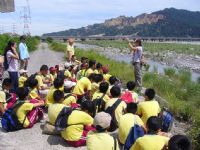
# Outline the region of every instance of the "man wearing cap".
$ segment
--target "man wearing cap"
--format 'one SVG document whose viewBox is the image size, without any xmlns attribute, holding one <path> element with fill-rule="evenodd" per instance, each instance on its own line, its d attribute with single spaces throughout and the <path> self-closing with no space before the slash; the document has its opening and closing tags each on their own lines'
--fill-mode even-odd
<svg viewBox="0 0 200 150">
<path fill-rule="evenodd" d="M 134 44 L 129 41 L 127 42 L 129 42 L 129 46 L 131 50 L 132 53 L 133 51 L 133 59 L 132 61 L 134 68 L 135 81 L 137 85 L 139 88 L 140 91 L 142 87 L 142 78 L 141 69 L 142 57 L 143 49 L 141 39 L 136 39 L 134 43 Z"/>
<path fill-rule="evenodd" d="M 74 40 L 75 39 L 71 38 L 67 40 L 67 45 L 66 54 L 69 61 L 71 61 L 72 56 L 74 55 L 74 50 L 75 52 L 74 47 Z"/>
<path fill-rule="evenodd" d="M 86 140 L 87 145 L 87 149 L 90 150 L 119 150 L 118 141 L 107 133 L 106 133 L 108 128 L 110 127 L 111 119 L 112 119 L 110 115 L 109 114 L 104 112 L 100 112 L 95 116 L 93 125 L 96 127 L 96 131 L 90 131 L 87 136 L 87 142 Z"/>
<path fill-rule="evenodd" d="M 28 48 L 25 42 L 26 39 L 25 36 L 21 36 L 20 39 L 19 49 L 20 59 L 21 60 L 20 65 L 20 69 L 28 70 L 27 69 L 28 65 L 28 61 L 30 57 L 29 55 Z"/>
</svg>

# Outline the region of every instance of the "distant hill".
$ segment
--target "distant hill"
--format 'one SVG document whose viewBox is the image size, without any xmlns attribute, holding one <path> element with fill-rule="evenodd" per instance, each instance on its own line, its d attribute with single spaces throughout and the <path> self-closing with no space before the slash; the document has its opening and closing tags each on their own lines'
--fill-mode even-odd
<svg viewBox="0 0 200 150">
<path fill-rule="evenodd" d="M 171 8 L 166 8 L 166 9 L 148 14 L 145 13 L 135 17 L 130 17 L 122 16 L 115 18 L 107 20 L 103 23 L 91 25 L 84 27 L 76 29 L 71 29 L 64 31 L 49 33 L 43 35 L 45 36 L 106 36 L 129 35 L 141 36 L 152 37 L 161 37 L 159 36 L 168 37 L 200 37 L 200 12 L 198 11 L 195 12 L 186 10 Z"/>
</svg>

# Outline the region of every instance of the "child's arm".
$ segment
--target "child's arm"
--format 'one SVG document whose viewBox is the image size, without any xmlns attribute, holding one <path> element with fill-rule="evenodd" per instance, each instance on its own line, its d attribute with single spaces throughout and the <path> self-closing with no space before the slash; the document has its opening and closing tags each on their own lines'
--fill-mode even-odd
<svg viewBox="0 0 200 150">
<path fill-rule="evenodd" d="M 0 114 L 4 114 L 5 111 L 3 103 L 0 102 Z"/>
<path fill-rule="evenodd" d="M 39 103 L 34 103 L 33 106 L 35 107 L 44 106 L 44 102 L 42 101 L 37 102 Z"/>
</svg>

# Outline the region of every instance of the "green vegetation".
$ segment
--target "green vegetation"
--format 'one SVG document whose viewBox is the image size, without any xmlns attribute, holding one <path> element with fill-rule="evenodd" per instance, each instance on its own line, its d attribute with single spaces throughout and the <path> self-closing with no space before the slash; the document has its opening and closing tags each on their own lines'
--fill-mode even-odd
<svg viewBox="0 0 200 150">
<path fill-rule="evenodd" d="M 6 34 L 2 35 L 0 35 L 0 54 L 3 54 L 3 52 L 5 48 L 7 45 L 8 41 L 15 41 L 18 45 L 19 43 L 19 37 L 13 37 Z M 27 37 L 26 41 L 29 51 L 34 51 L 37 47 L 38 43 L 39 45 L 40 39 L 40 38 L 36 36 L 34 37 Z"/>
<path fill-rule="evenodd" d="M 49 40 L 46 42 L 48 42 L 51 49 L 55 51 L 61 52 L 65 52 L 66 48 L 66 45 L 62 44 L 59 43 L 54 41 Z"/>
<path fill-rule="evenodd" d="M 158 43 L 148 42 L 144 42 L 143 45 L 145 51 L 153 53 L 156 52 L 163 52 L 172 51 L 178 53 L 187 54 L 200 55 L 200 46 L 198 45 L 191 44 L 187 44 L 169 43 Z M 92 41 L 86 41 L 80 42 L 84 44 L 97 45 L 103 47 L 109 47 L 118 48 L 122 50 L 123 49 L 128 48 L 128 44 L 127 41 L 123 41 L 109 40 L 96 40 Z"/>
<path fill-rule="evenodd" d="M 159 95 L 168 101 L 170 110 L 175 116 L 181 120 L 190 122 L 192 126 L 188 133 L 192 137 L 194 145 L 195 145 L 195 149 L 199 149 L 200 145 L 198 141 L 200 140 L 200 115 L 199 117 L 200 111 L 200 83 L 195 83 L 191 81 L 191 73 L 185 70 L 181 70 L 177 72 L 173 68 L 165 69 L 165 75 L 156 74 L 156 69 L 155 67 L 155 73 L 147 72 L 143 75 L 143 83 L 145 87 L 154 88 Z M 125 83 L 126 81 L 133 80 L 133 73 L 132 66 L 122 62 L 118 62 L 107 58 L 101 55 L 96 52 L 91 50 L 87 51 L 79 49 L 76 49 L 76 54 L 79 58 L 83 56 L 87 57 L 90 59 L 95 59 L 100 62 L 104 64 L 104 65 L 109 64 L 110 68 L 110 73 L 120 78 Z M 59 45 L 63 47 L 63 44 L 57 43 Z M 58 50 L 58 48 L 54 47 L 54 50 Z"/>
</svg>

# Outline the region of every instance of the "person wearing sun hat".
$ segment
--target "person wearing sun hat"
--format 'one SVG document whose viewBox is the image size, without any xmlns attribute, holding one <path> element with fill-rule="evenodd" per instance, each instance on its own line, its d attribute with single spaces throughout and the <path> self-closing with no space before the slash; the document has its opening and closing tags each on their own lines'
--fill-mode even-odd
<svg viewBox="0 0 200 150">
<path fill-rule="evenodd" d="M 28 74 L 27 76 L 28 71 L 23 69 L 19 70 L 19 72 L 20 76 L 18 80 L 19 87 L 24 87 L 24 84 L 27 79 L 28 79 Z"/>
<path fill-rule="evenodd" d="M 107 133 L 107 129 L 110 127 L 110 123 L 112 118 L 111 117 L 108 113 L 102 112 L 99 113 L 98 112 L 94 118 L 93 126 L 94 125 L 96 129 L 95 131 L 90 131 L 87 136 L 87 142 L 86 140 L 87 145 L 87 149 L 90 150 L 119 150 L 118 141 Z"/>
<path fill-rule="evenodd" d="M 72 94 L 72 91 L 76 84 L 76 82 L 72 82 L 72 81 L 65 80 L 64 83 L 64 89 L 65 95 L 63 103 L 64 104 L 71 107 L 76 108 L 78 107 L 77 102 L 76 104 L 77 99 L 76 95 Z"/>
</svg>

